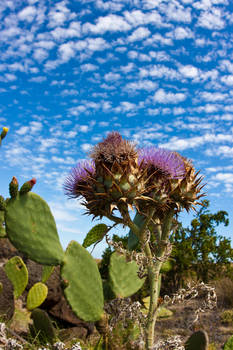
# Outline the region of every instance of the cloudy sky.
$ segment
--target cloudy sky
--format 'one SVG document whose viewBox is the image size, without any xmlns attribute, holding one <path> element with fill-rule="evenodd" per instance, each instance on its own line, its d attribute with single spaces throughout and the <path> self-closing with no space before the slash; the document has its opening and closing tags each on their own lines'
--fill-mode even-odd
<svg viewBox="0 0 233 350">
<path fill-rule="evenodd" d="M 38 182 L 33 190 L 48 201 L 55 216 L 61 240 L 64 248 L 72 238 L 82 242 L 88 230 L 93 224 L 90 217 L 84 216 L 81 204 L 64 197 L 62 185 L 67 174 L 77 161 L 87 158 L 91 147 L 103 138 L 109 131 L 118 130 L 125 138 L 135 140 L 140 146 L 153 145 L 174 150 L 193 160 L 194 165 L 205 177 L 207 198 L 211 201 L 211 211 L 226 210 L 229 214 L 231 225 L 221 233 L 232 238 L 233 224 L 233 28 L 233 3 L 229 0 L 72 0 L 0 0 L 0 127 L 6 126 L 10 129 L 1 149 L 0 193 L 8 197 L 8 185 L 12 177 L 16 176 L 21 184 L 35 176 Z M 102 248 L 95 249 L 95 256 L 99 256 Z"/>
</svg>

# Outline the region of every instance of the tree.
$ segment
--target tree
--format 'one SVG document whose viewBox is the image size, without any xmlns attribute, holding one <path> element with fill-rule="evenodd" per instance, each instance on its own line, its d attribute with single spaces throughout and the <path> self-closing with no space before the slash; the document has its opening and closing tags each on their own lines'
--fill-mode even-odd
<svg viewBox="0 0 233 350">
<path fill-rule="evenodd" d="M 217 233 L 216 228 L 221 224 L 227 227 L 229 223 L 228 214 L 226 211 L 219 211 L 215 214 L 209 213 L 209 200 L 203 200 L 201 209 L 196 214 L 189 227 L 184 228 L 180 222 L 172 240 L 173 246 L 172 257 L 174 260 L 173 268 L 167 275 L 166 273 L 165 289 L 175 290 L 184 285 L 188 277 L 192 279 L 194 277 L 206 283 L 211 279 L 217 278 L 219 274 L 224 272 L 226 275 L 232 268 L 233 254 L 233 250 L 231 247 L 231 240 Z"/>
</svg>

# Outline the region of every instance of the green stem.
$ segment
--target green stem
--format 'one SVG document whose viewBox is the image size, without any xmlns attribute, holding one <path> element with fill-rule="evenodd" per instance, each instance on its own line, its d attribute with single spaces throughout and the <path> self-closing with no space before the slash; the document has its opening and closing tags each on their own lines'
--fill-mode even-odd
<svg viewBox="0 0 233 350">
<path fill-rule="evenodd" d="M 150 290 L 150 301 L 149 310 L 147 318 L 146 329 L 146 349 L 149 350 L 153 348 L 154 342 L 154 332 L 155 324 L 157 316 L 158 300 L 159 294 L 159 275 L 162 264 L 162 262 L 159 258 L 154 264 L 152 258 L 153 258 L 149 244 L 150 243 L 146 243 L 144 247 L 144 251 L 149 260 L 148 269 L 147 267 Z M 167 242 L 168 240 L 172 224 L 172 220 L 174 215 L 174 211 L 170 210 L 167 215 L 163 222 L 162 226 L 161 239 L 156 242 L 158 246 L 158 250 L 156 256 L 162 259 L 166 251 L 166 245 L 162 244 L 163 242 Z"/>
</svg>

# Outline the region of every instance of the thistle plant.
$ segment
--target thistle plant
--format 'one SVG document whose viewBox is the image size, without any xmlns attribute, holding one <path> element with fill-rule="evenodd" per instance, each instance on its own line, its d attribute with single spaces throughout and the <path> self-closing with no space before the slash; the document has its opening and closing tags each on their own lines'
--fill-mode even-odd
<svg viewBox="0 0 233 350">
<path fill-rule="evenodd" d="M 122 225 L 129 228 L 129 249 L 131 253 L 125 252 L 126 256 L 131 255 L 139 265 L 139 270 L 143 270 L 148 277 L 150 288 L 150 304 L 145 326 L 146 350 L 152 349 L 154 342 L 154 331 L 158 308 L 159 287 L 161 266 L 168 258 L 171 252 L 171 245 L 169 239 L 176 227 L 177 215 L 183 210 L 189 211 L 199 204 L 199 200 L 203 195 L 201 191 L 202 187 L 201 183 L 202 179 L 195 170 L 192 162 L 176 152 L 153 147 L 137 149 L 134 143 L 123 139 L 119 132 L 112 132 L 101 142 L 94 147 L 90 154 L 90 160 L 77 164 L 65 181 L 64 187 L 66 195 L 71 198 L 82 198 L 86 213 L 96 218 L 106 217 L 114 223 L 104 234 L 108 239 L 108 231 L 116 225 Z M 135 218 L 131 218 L 131 210 L 135 211 Z M 140 253 L 133 252 L 136 247 L 140 249 Z M 140 259 L 134 258 L 140 255 Z"/>
</svg>

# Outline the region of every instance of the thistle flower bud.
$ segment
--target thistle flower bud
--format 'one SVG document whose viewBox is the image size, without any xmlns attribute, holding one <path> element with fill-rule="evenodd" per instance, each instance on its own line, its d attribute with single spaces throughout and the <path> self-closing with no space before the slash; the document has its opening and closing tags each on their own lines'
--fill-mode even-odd
<svg viewBox="0 0 233 350">
<path fill-rule="evenodd" d="M 19 185 L 17 180 L 16 177 L 13 177 L 9 185 L 9 192 L 10 196 L 13 200 L 14 197 L 15 199 L 18 193 L 18 189 Z"/>
<path fill-rule="evenodd" d="M 3 127 L 2 134 L 1 132 L 0 138 L 1 140 L 5 137 L 8 132 L 9 129 L 7 127 Z"/>
<path fill-rule="evenodd" d="M 21 187 L 19 192 L 21 196 L 22 195 L 28 193 L 30 190 L 31 192 L 31 190 L 36 183 L 36 179 L 34 178 L 32 178 L 32 179 L 24 183 Z"/>
<path fill-rule="evenodd" d="M 191 208 L 198 204 L 197 200 L 204 195 L 198 195 L 203 186 L 199 186 L 202 179 L 201 177 L 197 179 L 197 174 L 191 162 L 184 158 L 179 153 L 163 149 L 158 149 L 154 147 L 139 150 L 139 164 L 145 169 L 146 179 L 145 181 L 147 190 L 143 197 L 138 197 L 138 210 L 146 215 L 150 207 L 152 206 L 156 207 L 156 215 L 162 218 L 166 211 L 172 208 L 178 212 L 184 208 L 188 211 Z"/>
<path fill-rule="evenodd" d="M 81 167 L 80 164 L 73 170 L 66 181 L 64 186 L 66 193 L 71 197 L 76 197 L 83 196 L 86 200 L 84 204 L 89 212 L 95 216 L 102 216 L 111 214 L 113 209 L 123 203 L 127 205 L 132 205 L 134 198 L 142 192 L 143 188 L 143 184 L 140 178 L 140 172 L 138 164 L 138 155 L 133 143 L 125 140 L 122 137 L 118 132 L 112 132 L 101 142 L 94 147 L 90 155 L 91 159 L 91 169 L 86 167 Z"/>
</svg>

